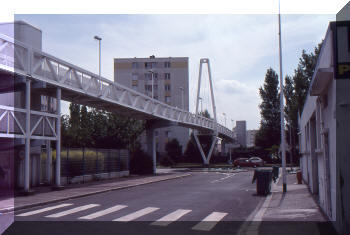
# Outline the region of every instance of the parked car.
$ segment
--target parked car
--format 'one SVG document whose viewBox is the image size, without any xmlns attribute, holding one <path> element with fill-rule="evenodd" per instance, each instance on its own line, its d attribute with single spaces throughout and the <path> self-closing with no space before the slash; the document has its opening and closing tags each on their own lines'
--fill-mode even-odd
<svg viewBox="0 0 350 235">
<path fill-rule="evenodd" d="M 249 158 L 239 158 L 234 161 L 234 166 L 245 167 L 253 167 L 262 166 L 266 163 L 260 158 L 258 157 L 253 157 Z"/>
</svg>

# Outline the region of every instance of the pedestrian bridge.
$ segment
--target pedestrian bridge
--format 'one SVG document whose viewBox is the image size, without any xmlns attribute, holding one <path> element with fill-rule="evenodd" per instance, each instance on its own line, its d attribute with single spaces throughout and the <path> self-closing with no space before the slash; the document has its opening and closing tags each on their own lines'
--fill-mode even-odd
<svg viewBox="0 0 350 235">
<path fill-rule="evenodd" d="M 46 83 L 45 89 L 49 92 L 55 88 L 61 88 L 61 99 L 72 102 L 103 109 L 126 116 L 139 119 L 150 120 L 164 120 L 181 126 L 204 131 L 217 131 L 218 137 L 229 140 L 233 138 L 233 132 L 227 128 L 219 124 L 213 120 L 167 104 L 138 92 L 132 89 L 97 75 L 84 69 L 48 54 L 30 47 L 5 35 L 0 35 L 0 70 L 12 72 L 18 75 L 22 75 L 32 80 Z"/>
<path fill-rule="evenodd" d="M 227 128 L 217 123 L 215 105 L 213 100 L 214 119 L 208 119 L 198 114 L 198 93 L 196 114 L 187 111 L 164 103 L 117 83 L 111 81 L 70 63 L 53 56 L 4 34 L 0 33 L 0 95 L 5 94 L 0 106 L 0 138 L 16 138 L 25 140 L 24 167 L 24 190 L 28 193 L 30 182 L 30 156 L 31 140 L 35 139 L 46 140 L 47 158 L 47 178 L 51 178 L 51 152 L 50 141 L 56 141 L 56 157 L 55 182 L 56 186 L 60 186 L 61 138 L 61 100 L 64 100 L 105 110 L 128 117 L 145 120 L 150 124 L 146 127 L 147 139 L 147 150 L 153 160 L 153 171 L 156 171 L 156 145 L 154 129 L 161 126 L 176 125 L 194 129 L 194 135 L 204 163 L 208 164 L 218 137 L 228 142 L 232 141 L 234 137 L 233 132 Z M 209 153 L 205 154 L 197 137 L 198 133 L 210 134 L 214 136 Z M 40 96 L 55 97 L 55 112 L 43 111 L 40 107 Z M 201 59 L 200 68 L 199 85 L 201 74 L 202 64 L 207 63 L 210 75 L 209 59 Z M 212 84 L 210 76 L 211 93 L 213 98 Z M 13 95 L 13 91 L 19 91 Z"/>
</svg>

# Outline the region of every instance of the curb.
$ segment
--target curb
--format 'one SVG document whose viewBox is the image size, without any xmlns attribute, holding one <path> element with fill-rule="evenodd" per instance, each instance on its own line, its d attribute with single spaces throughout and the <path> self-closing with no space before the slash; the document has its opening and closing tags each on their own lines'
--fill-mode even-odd
<svg viewBox="0 0 350 235">
<path fill-rule="evenodd" d="M 164 181 L 181 178 L 187 177 L 193 175 L 189 173 L 168 178 L 140 183 L 129 185 L 116 187 L 114 188 L 96 191 L 68 197 L 56 199 L 48 201 L 26 205 L 21 206 L 17 207 L 8 208 L 4 209 L 0 209 L 0 214 L 9 213 L 9 212 L 21 210 L 33 207 L 40 206 L 52 203 L 54 203 L 67 200 L 72 199 L 98 194 L 122 189 L 135 187 L 137 186 L 149 184 Z"/>
</svg>

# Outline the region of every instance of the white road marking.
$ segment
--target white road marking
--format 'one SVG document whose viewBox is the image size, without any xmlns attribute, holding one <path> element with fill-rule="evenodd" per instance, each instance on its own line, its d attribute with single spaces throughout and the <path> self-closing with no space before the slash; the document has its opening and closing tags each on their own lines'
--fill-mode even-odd
<svg viewBox="0 0 350 235">
<path fill-rule="evenodd" d="M 90 204 L 82 206 L 81 206 L 68 210 L 57 213 L 50 215 L 44 217 L 52 218 L 56 218 L 64 216 L 75 213 L 81 211 L 89 209 L 95 207 L 99 206 L 99 204 Z"/>
<path fill-rule="evenodd" d="M 186 214 L 192 211 L 193 210 L 189 210 L 179 209 L 163 217 L 152 223 L 151 224 L 151 225 L 166 226 L 171 223 L 177 220 Z"/>
<path fill-rule="evenodd" d="M 231 173 L 221 173 L 223 174 L 227 175 L 226 176 L 222 178 L 212 181 L 211 182 L 211 183 L 215 183 L 221 181 L 222 181 L 235 175 L 237 174 Z"/>
<path fill-rule="evenodd" d="M 209 231 L 220 221 L 228 214 L 226 213 L 217 212 L 213 212 L 210 214 L 200 222 L 193 227 L 191 228 L 194 230 Z"/>
<path fill-rule="evenodd" d="M 140 217 L 153 212 L 159 209 L 159 208 L 152 207 L 148 207 L 140 210 L 127 215 L 116 219 L 112 221 L 126 222 L 134 220 Z"/>
<path fill-rule="evenodd" d="M 117 205 L 112 207 L 111 207 L 107 209 L 96 212 L 82 217 L 77 218 L 80 219 L 85 219 L 89 220 L 90 219 L 94 219 L 98 217 L 99 217 L 115 212 L 127 207 L 128 206 L 122 205 Z"/>
<path fill-rule="evenodd" d="M 65 203 L 67 204 L 62 204 L 54 206 L 48 207 L 41 209 L 36 210 L 28 212 L 26 212 L 15 216 L 28 216 L 37 214 L 48 211 L 53 210 L 58 208 L 67 207 L 65 206 L 69 206 L 73 205 L 71 204 Z"/>
</svg>

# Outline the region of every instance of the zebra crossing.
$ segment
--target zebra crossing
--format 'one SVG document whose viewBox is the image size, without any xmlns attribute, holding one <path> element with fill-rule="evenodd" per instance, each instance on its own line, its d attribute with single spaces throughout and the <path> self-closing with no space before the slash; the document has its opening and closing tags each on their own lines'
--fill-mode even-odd
<svg viewBox="0 0 350 235">
<path fill-rule="evenodd" d="M 26 217 L 43 214 L 49 214 L 42 217 L 55 219 L 56 218 L 61 218 L 68 215 L 72 215 L 76 213 L 86 211 L 90 209 L 100 209 L 101 205 L 99 204 L 91 204 L 76 206 L 72 203 L 65 203 L 57 205 L 44 208 L 26 212 L 15 215 L 18 217 Z M 212 212 L 204 218 L 191 228 L 193 230 L 209 231 L 213 229 L 217 223 L 218 223 L 229 213 L 217 212 Z M 151 226 L 167 226 L 173 222 L 180 220 L 184 216 L 189 214 L 194 211 L 187 209 L 178 209 L 173 211 L 150 223 Z M 147 207 L 135 211 L 114 219 L 111 221 L 123 222 L 127 222 L 134 221 L 142 217 L 152 213 L 160 209 L 156 207 Z M 79 220 L 91 220 L 120 211 L 128 207 L 127 205 L 115 205 L 108 208 L 105 208 L 83 216 L 76 218 Z"/>
</svg>

